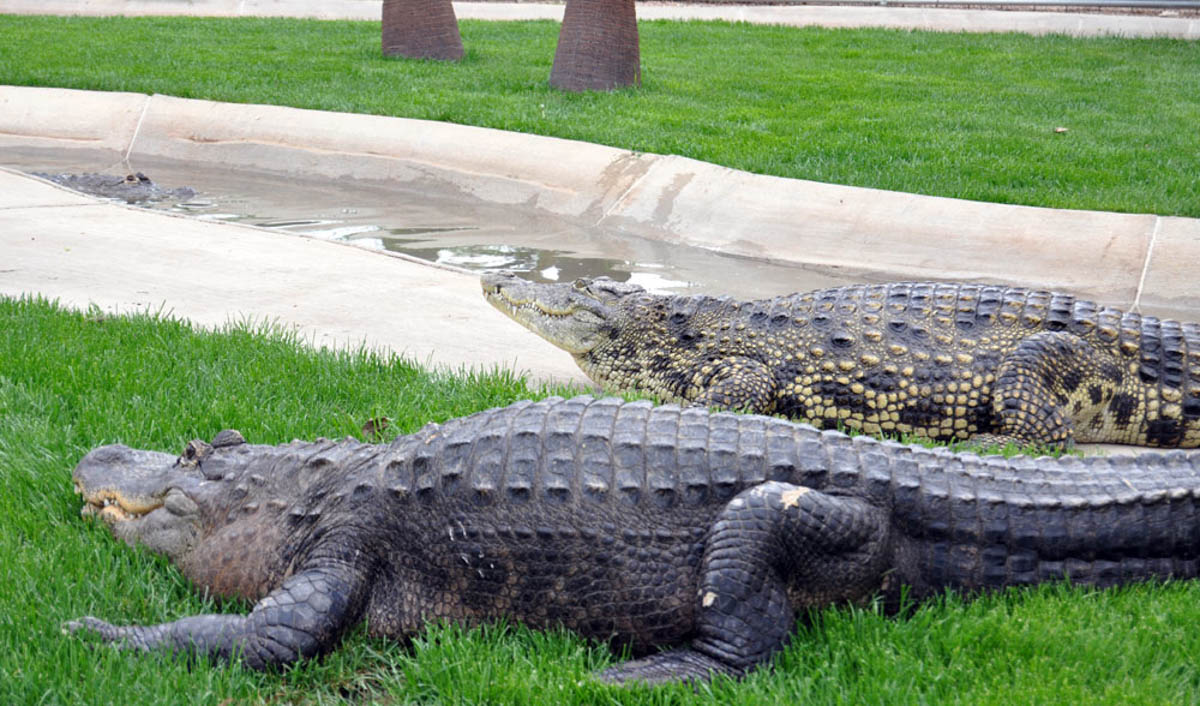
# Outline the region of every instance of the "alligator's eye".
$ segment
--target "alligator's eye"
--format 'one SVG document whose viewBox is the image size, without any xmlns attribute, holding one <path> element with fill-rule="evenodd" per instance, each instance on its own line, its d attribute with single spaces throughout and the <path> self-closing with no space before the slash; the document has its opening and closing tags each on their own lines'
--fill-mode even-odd
<svg viewBox="0 0 1200 706">
<path fill-rule="evenodd" d="M 207 443 L 201 440 L 193 440 L 188 442 L 183 452 L 177 462 L 177 466 L 190 467 L 198 465 L 202 460 L 212 452 L 213 447 Z"/>
<path fill-rule="evenodd" d="M 246 443 L 244 437 L 236 430 L 231 429 L 221 430 L 214 438 L 211 445 L 215 448 L 229 447 Z"/>
</svg>

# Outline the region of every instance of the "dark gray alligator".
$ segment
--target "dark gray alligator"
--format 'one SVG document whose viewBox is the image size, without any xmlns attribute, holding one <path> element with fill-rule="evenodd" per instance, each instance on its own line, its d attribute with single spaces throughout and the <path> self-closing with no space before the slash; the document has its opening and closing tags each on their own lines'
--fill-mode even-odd
<svg viewBox="0 0 1200 706">
<path fill-rule="evenodd" d="M 192 441 L 180 457 L 118 445 L 99 447 L 83 457 L 73 475 L 88 514 L 106 521 L 116 537 L 166 555 L 197 585 L 216 594 L 257 600 L 250 615 L 202 615 L 154 626 L 118 627 L 91 617 L 71 623 L 121 647 L 196 652 L 222 658 L 238 655 L 255 669 L 285 664 L 331 650 L 348 628 L 366 619 L 373 635 L 406 639 L 432 618 L 472 624 L 508 617 L 541 629 L 557 625 L 646 654 L 663 645 L 678 647 L 613 667 L 600 676 L 610 682 L 704 679 L 713 673 L 741 676 L 784 646 L 797 615 L 809 607 L 881 596 L 894 605 L 904 585 L 915 600 L 950 587 L 967 592 L 1063 579 L 1099 586 L 1159 578 L 1195 578 L 1200 556 L 1200 454 L 1177 451 L 1133 457 L 982 458 L 844 435 L 774 418 L 584 397 L 519 403 L 421 429 L 385 445 L 320 440 L 271 447 L 247 444 L 237 432 L 223 431 L 209 443 Z"/>
<path fill-rule="evenodd" d="M 123 176 L 95 173 L 73 174 L 65 173 L 61 174 L 33 173 L 33 175 L 77 191 L 104 198 L 119 199 L 131 204 L 168 200 L 185 201 L 194 198 L 196 191 L 190 187 L 171 189 L 161 188 L 141 171 Z"/>
</svg>

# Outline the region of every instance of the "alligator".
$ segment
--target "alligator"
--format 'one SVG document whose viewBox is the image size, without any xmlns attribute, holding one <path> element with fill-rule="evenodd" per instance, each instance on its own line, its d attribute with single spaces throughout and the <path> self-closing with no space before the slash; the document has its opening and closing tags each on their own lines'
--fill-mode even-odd
<svg viewBox="0 0 1200 706">
<path fill-rule="evenodd" d="M 965 594 L 1063 579 L 1099 587 L 1141 580 L 1196 578 L 1200 553 L 1200 453 L 1176 450 L 1131 457 L 984 457 L 847 435 L 779 418 L 607 398 L 579 397 L 523 402 L 428 426 L 385 445 L 346 440 L 252 445 L 234 430 L 188 444 L 180 456 L 110 444 L 90 451 L 73 472 L 85 515 L 103 519 L 115 537 L 165 555 L 209 594 L 258 601 L 248 615 L 200 615 L 152 626 L 117 626 L 89 616 L 64 626 L 122 648 L 236 660 L 260 670 L 327 653 L 352 625 L 366 621 L 368 634 L 405 640 L 431 619 L 473 625 L 506 618 L 540 629 L 563 626 L 588 638 L 630 647 L 636 658 L 601 672 L 603 682 L 703 681 L 715 673 L 737 677 L 765 663 L 786 643 L 798 616 L 825 604 L 872 601 L 892 607 L 952 589 Z"/>
<path fill-rule="evenodd" d="M 1064 293 L 988 285 L 918 282 L 847 286 L 754 301 L 740 301 L 725 297 L 661 295 L 605 277 L 547 284 L 530 283 L 507 272 L 482 276 L 486 300 L 513 319 L 572 354 L 584 373 L 607 390 L 645 392 L 662 400 L 792 417 L 829 428 L 841 426 L 875 435 L 928 438 L 938 441 L 1065 448 L 1077 441 L 1188 448 L 1200 446 L 1200 326 L 1103 307 Z"/>
<path fill-rule="evenodd" d="M 123 200 L 127 203 L 132 204 L 169 200 L 186 201 L 193 198 L 197 192 L 190 187 L 183 187 L 168 189 L 160 187 L 142 172 L 131 173 L 123 176 L 95 173 L 73 174 L 66 173 L 54 174 L 36 172 L 32 174 L 73 190 L 104 198 Z"/>
</svg>

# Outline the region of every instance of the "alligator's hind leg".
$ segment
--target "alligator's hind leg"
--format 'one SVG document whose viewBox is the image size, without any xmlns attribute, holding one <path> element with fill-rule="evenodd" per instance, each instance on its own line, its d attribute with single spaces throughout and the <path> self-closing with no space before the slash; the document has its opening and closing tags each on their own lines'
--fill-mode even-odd
<svg viewBox="0 0 1200 706">
<path fill-rule="evenodd" d="M 882 511 L 856 498 L 832 496 L 800 486 L 769 481 L 739 494 L 728 503 L 710 531 L 703 557 L 696 606 L 696 633 L 689 648 L 674 650 L 618 665 L 604 672 L 600 677 L 607 682 L 705 680 L 713 673 L 737 676 L 760 664 L 782 648 L 793 627 L 797 608 L 867 598 L 878 590 L 887 563 L 888 523 Z"/>
<path fill-rule="evenodd" d="M 1103 413 L 1108 404 L 1124 387 L 1124 370 L 1112 354 L 1097 349 L 1073 334 L 1062 332 L 1042 332 L 1026 338 L 1001 363 L 991 393 L 993 410 L 997 420 L 997 431 L 993 434 L 978 435 L 971 440 L 978 444 L 1003 444 L 1011 441 L 1021 444 L 1038 444 L 1060 448 L 1071 445 L 1075 440 L 1101 440 L 1105 430 L 1092 428 L 1096 422 L 1103 426 Z"/>
</svg>

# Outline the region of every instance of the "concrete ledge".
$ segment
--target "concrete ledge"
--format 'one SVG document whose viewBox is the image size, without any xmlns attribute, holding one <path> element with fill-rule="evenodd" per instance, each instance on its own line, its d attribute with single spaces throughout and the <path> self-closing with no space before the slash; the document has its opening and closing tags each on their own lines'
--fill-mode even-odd
<svg viewBox="0 0 1200 706">
<path fill-rule="evenodd" d="M 786 260 L 898 278 L 996 280 L 1071 291 L 1132 307 L 1157 216 L 1025 207 L 917 195 L 750 174 L 681 157 L 659 157 L 649 172 L 612 208 L 603 223 L 651 237 L 749 257 Z"/>
<path fill-rule="evenodd" d="M 815 6 L 701 5 L 639 3 L 637 11 L 640 20 L 716 20 L 793 26 L 856 27 L 883 27 L 899 29 L 957 32 L 1011 32 L 1081 36 L 1162 37 L 1200 39 L 1200 19 L 1157 16 L 922 8 Z M 301 17 L 321 19 L 380 20 L 382 0 L 0 0 L 0 13 L 86 15 L 155 15 Z M 454 2 L 456 15 L 461 19 L 508 20 L 542 19 L 562 21 L 563 3 Z"/>
<path fill-rule="evenodd" d="M 217 103 L 155 95 L 131 147 L 131 154 L 220 163 L 238 167 L 408 183 L 430 180 L 488 202 L 529 206 L 557 214 L 579 217 L 623 193 L 648 166 L 649 159 L 594 144 L 431 121 L 305 110 L 274 106 Z"/>
<path fill-rule="evenodd" d="M 1200 319 L 1200 219 L 1167 217 L 1159 219 L 1145 267 L 1139 305 L 1148 311 L 1191 312 L 1189 319 Z"/>
<path fill-rule="evenodd" d="M 0 86 L 0 113 L 0 145 L 64 146 L 104 144 L 132 157 L 155 156 L 290 173 L 382 180 L 414 186 L 431 185 L 490 202 L 543 211 L 578 220 L 582 225 L 617 228 L 634 235 L 745 256 L 835 268 L 867 278 L 921 278 L 986 280 L 1060 289 L 1127 309 L 1152 304 L 1155 312 L 1178 317 L 1200 310 L 1200 289 L 1190 263 L 1200 262 L 1200 221 L 1193 219 L 1013 206 L 925 196 L 756 175 L 679 157 L 642 154 L 581 142 L 435 122 L 173 98 Z"/>
<path fill-rule="evenodd" d="M 16 139 L 30 146 L 65 147 L 125 151 L 130 144 L 150 97 L 144 94 L 88 91 L 61 92 L 57 89 L 46 89 L 2 86 L 0 90 L 0 138 Z"/>
</svg>

